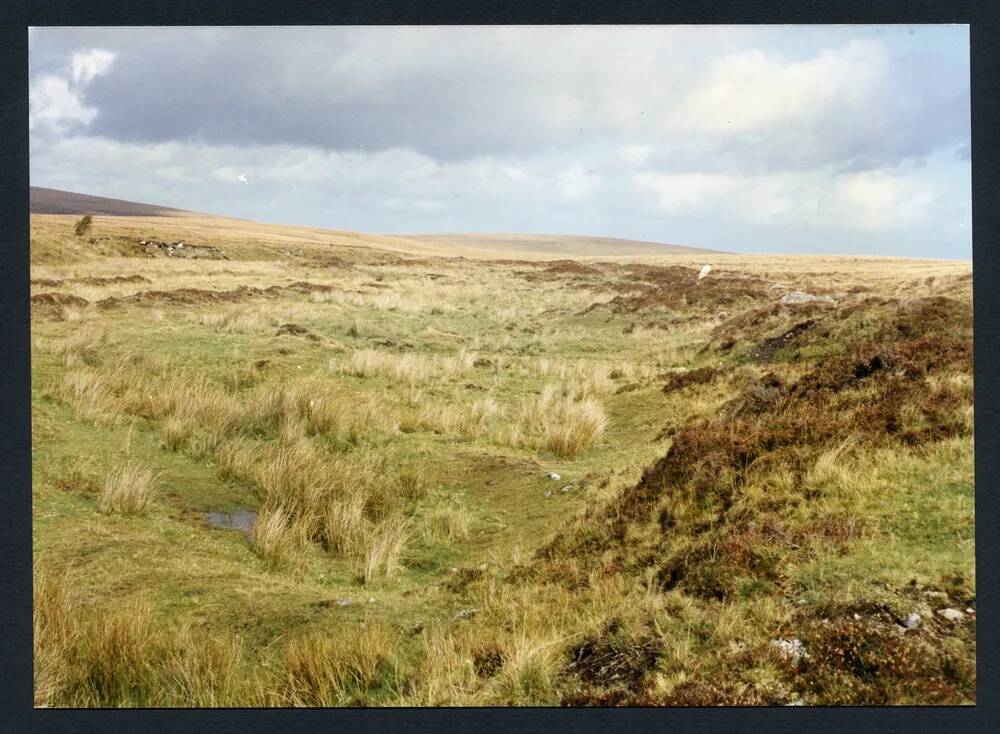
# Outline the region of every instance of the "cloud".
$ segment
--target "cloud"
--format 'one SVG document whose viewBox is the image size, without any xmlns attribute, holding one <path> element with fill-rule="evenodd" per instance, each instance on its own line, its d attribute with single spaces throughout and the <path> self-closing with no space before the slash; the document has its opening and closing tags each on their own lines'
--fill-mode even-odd
<svg viewBox="0 0 1000 734">
<path fill-rule="evenodd" d="M 914 175 L 881 170 L 842 174 L 809 172 L 751 176 L 719 174 L 675 174 L 641 173 L 636 176 L 636 186 L 656 194 L 661 212 L 676 215 L 709 214 L 724 211 L 735 221 L 751 224 L 777 224 L 832 228 L 848 228 L 877 232 L 896 230 L 925 222 L 935 202 L 934 186 Z"/>
<path fill-rule="evenodd" d="M 90 49 L 73 54 L 69 64 L 57 74 L 44 74 L 32 79 L 29 84 L 29 128 L 46 127 L 55 132 L 65 132 L 74 125 L 90 125 L 98 114 L 98 110 L 83 103 L 85 89 L 94 79 L 110 70 L 115 59 L 114 53 L 101 49 Z"/>
<path fill-rule="evenodd" d="M 109 51 L 101 49 L 91 49 L 73 54 L 70 66 L 73 83 L 78 86 L 85 86 L 98 76 L 108 71 L 111 67 L 115 59 L 115 54 Z"/>
</svg>

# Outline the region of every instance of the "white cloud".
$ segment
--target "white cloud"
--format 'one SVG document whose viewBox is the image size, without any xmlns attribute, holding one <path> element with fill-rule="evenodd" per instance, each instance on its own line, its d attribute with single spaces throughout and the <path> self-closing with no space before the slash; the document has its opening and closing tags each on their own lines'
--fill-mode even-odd
<svg viewBox="0 0 1000 734">
<path fill-rule="evenodd" d="M 837 175 L 829 170 L 765 175 L 639 173 L 635 178 L 636 188 L 654 193 L 657 197 L 660 211 L 671 216 L 705 216 L 752 224 L 773 224 L 827 228 L 850 228 L 871 232 L 901 230 L 925 221 L 935 201 L 933 185 L 917 176 L 886 171 L 871 171 Z"/>
<path fill-rule="evenodd" d="M 95 77 L 107 72 L 114 62 L 115 53 L 100 49 L 91 49 L 74 54 L 67 68 L 61 74 L 45 74 L 32 79 L 29 85 L 29 130 L 44 126 L 57 133 L 64 133 L 74 125 L 90 125 L 97 116 L 98 110 L 83 103 L 85 89 Z"/>
<path fill-rule="evenodd" d="M 103 49 L 91 49 L 79 52 L 73 55 L 70 66 L 73 83 L 78 86 L 86 86 L 97 76 L 107 72 L 111 67 L 116 57 L 114 53 Z"/>
<path fill-rule="evenodd" d="M 34 129 L 39 126 L 46 126 L 56 131 L 63 131 L 72 123 L 89 124 L 97 114 L 97 110 L 84 106 L 79 94 L 72 88 L 67 80 L 58 76 L 46 75 L 32 81 L 29 93 L 29 129 Z"/>
<path fill-rule="evenodd" d="M 635 167 L 641 167 L 647 162 L 653 152 L 651 146 L 641 145 L 626 145 L 620 147 L 618 151 L 621 158 L 627 163 Z"/>
<path fill-rule="evenodd" d="M 574 165 L 558 174 L 559 188 L 563 196 L 569 199 L 578 199 L 589 195 L 595 191 L 601 182 L 601 177 L 593 172 L 586 170 L 582 165 Z"/>
<path fill-rule="evenodd" d="M 677 112 L 668 112 L 664 124 L 666 130 L 677 133 L 729 135 L 763 131 L 785 125 L 799 125 L 835 114 L 847 125 L 863 124 L 864 119 L 850 118 L 877 100 L 879 92 L 890 82 L 888 56 L 883 44 L 872 41 L 852 41 L 839 48 L 822 52 L 812 58 L 792 61 L 756 48 L 723 57 L 711 65 L 704 79 L 686 95 Z"/>
</svg>

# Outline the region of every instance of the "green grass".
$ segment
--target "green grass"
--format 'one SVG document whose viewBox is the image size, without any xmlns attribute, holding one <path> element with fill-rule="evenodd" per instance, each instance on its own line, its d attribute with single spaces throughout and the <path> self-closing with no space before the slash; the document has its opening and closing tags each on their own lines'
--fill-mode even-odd
<svg viewBox="0 0 1000 734">
<path fill-rule="evenodd" d="M 670 311 L 626 312 L 586 306 L 611 298 L 616 284 L 642 288 L 613 268 L 587 291 L 561 275 L 529 280 L 535 268 L 441 260 L 419 266 L 381 265 L 353 253 L 354 270 L 334 271 L 268 261 L 257 275 L 225 276 L 260 287 L 298 280 L 331 282 L 344 293 L 364 292 L 360 301 L 293 294 L 235 304 L 154 304 L 99 310 L 86 329 L 43 310 L 33 314 L 33 529 L 36 564 L 53 601 L 52 619 L 75 618 L 65 630 L 50 622 L 35 669 L 39 705 L 300 705 L 646 703 L 826 703 L 861 696 L 834 671 L 822 690 L 774 655 L 771 639 L 799 634 L 821 643 L 810 611 L 879 602 L 903 610 L 925 590 L 946 589 L 949 604 L 975 605 L 972 440 L 963 434 L 910 448 L 877 437 L 820 466 L 823 447 L 805 442 L 744 476 L 720 471 L 691 497 L 670 485 L 649 511 L 618 523 L 629 492 L 673 444 L 671 436 L 711 419 L 754 378 L 774 369 L 790 382 L 848 348 L 856 314 L 833 324 L 831 336 L 780 351 L 773 365 L 754 365 L 745 351 L 753 340 L 787 327 L 766 323 L 727 354 L 704 348 L 723 319 L 710 304 Z M 155 497 L 142 515 L 101 514 L 99 506 L 103 478 L 128 462 L 157 476 Z M 278 547 L 205 524 L 203 513 L 247 507 L 286 510 L 292 539 Z M 607 417 L 604 429 L 577 446 L 547 439 L 543 422 L 560 412 L 540 400 L 547 390 L 571 409 L 591 399 Z M 703 572 L 722 575 L 735 594 L 719 599 L 697 593 L 692 581 L 665 590 L 656 575 L 671 552 L 706 548 Z M 336 545 L 323 535 L 321 513 L 352 491 L 364 502 L 356 539 Z M 926 626 L 919 641 L 974 659 L 974 627 Z M 720 378 L 665 395 L 661 389 L 670 368 L 720 366 Z M 98 679 L 100 652 L 118 634 L 144 650 Z M 258 470 L 294 447 L 312 457 L 305 475 L 281 475 Z M 951 704 L 975 700 L 966 673 L 926 696 Z M 103 386 L 99 402 L 62 386 L 69 370 L 85 370 Z M 728 488 L 751 524 L 736 523 L 703 497 Z M 600 649 L 622 674 L 614 680 L 588 677 L 586 652 Z M 375 537 L 406 536 L 386 562 L 365 563 Z M 225 447 L 242 446 L 249 463 L 240 471 L 222 472 Z M 746 548 L 759 550 L 775 567 L 766 572 L 731 558 Z M 361 350 L 375 350 L 382 367 L 366 371 L 343 368 Z M 101 617 L 135 608 L 135 627 L 102 628 Z M 903 672 L 892 671 L 903 683 L 877 689 L 902 701 L 917 695 Z M 303 325 L 319 339 L 275 334 L 282 322 Z M 176 651 L 187 644 L 205 652 L 181 671 Z M 250 314 L 239 328 L 213 316 L 220 308 Z M 867 315 L 866 336 L 892 314 L 888 308 Z M 606 629 L 615 629 L 613 649 L 596 645 Z M 541 422 L 523 419 L 528 405 L 541 405 Z M 345 407 L 317 417 L 319 399 Z M 755 303 L 727 304 L 728 319 Z M 663 530 L 664 510 L 677 516 L 672 530 Z M 273 397 L 276 408 L 261 417 L 259 407 Z M 179 272 L 163 288 L 179 287 L 186 276 Z M 420 424 L 429 408 L 439 420 Z"/>
</svg>

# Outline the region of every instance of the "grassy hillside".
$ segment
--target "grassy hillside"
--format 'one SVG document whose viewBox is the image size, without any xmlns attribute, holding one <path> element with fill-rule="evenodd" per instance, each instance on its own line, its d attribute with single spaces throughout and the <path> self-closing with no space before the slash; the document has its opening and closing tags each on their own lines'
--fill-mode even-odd
<svg viewBox="0 0 1000 734">
<path fill-rule="evenodd" d="M 711 255 L 712 273 L 698 281 L 703 254 L 614 259 L 461 258 L 425 241 L 202 218 L 96 217 L 91 232 L 76 238 L 71 217 L 32 217 L 32 368 L 36 703 L 42 706 L 514 705 L 975 703 L 975 598 L 970 264 L 890 259 Z M 217 247 L 196 259 L 166 242 Z M 794 290 L 820 297 L 799 304 Z"/>
</svg>

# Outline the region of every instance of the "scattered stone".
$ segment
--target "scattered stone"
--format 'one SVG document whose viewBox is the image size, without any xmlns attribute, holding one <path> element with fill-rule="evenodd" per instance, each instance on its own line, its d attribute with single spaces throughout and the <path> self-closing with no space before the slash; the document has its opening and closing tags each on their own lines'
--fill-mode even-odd
<svg viewBox="0 0 1000 734">
<path fill-rule="evenodd" d="M 921 616 L 916 612 L 911 612 L 907 617 L 905 623 L 905 627 L 908 629 L 915 629 L 920 625 L 921 621 Z"/>
<path fill-rule="evenodd" d="M 470 619 L 475 616 L 478 612 L 478 608 L 468 608 L 460 611 L 455 615 L 454 619 L 459 620 L 466 620 Z"/>
<path fill-rule="evenodd" d="M 808 654 L 802 642 L 797 638 L 781 639 L 772 640 L 771 644 L 778 648 L 783 657 L 790 659 L 797 660 L 808 658 Z"/>
<path fill-rule="evenodd" d="M 559 490 L 563 493 L 567 493 L 573 489 L 572 485 L 567 485 L 563 487 Z"/>
<path fill-rule="evenodd" d="M 551 472 L 547 474 L 547 477 L 552 480 L 558 480 L 562 477 L 557 473 L 555 472 Z"/>
<path fill-rule="evenodd" d="M 858 613 L 854 613 L 853 616 L 854 620 L 858 621 L 861 620 L 861 615 Z"/>
<path fill-rule="evenodd" d="M 784 305 L 809 303 L 812 302 L 821 302 L 834 303 L 835 299 L 830 296 L 817 296 L 800 291 L 793 291 L 784 295 L 778 302 Z"/>
<path fill-rule="evenodd" d="M 373 597 L 369 597 L 368 599 L 368 603 L 371 604 L 376 603 L 376 599 Z"/>
<path fill-rule="evenodd" d="M 937 599 L 948 599 L 948 595 L 944 592 L 931 590 L 924 590 L 924 595 L 930 598 Z"/>
<path fill-rule="evenodd" d="M 975 612 L 974 608 L 968 607 L 967 606 L 966 611 L 969 614 L 974 614 Z"/>
<path fill-rule="evenodd" d="M 948 621 L 955 622 L 961 621 L 965 615 L 959 610 L 952 608 L 947 608 L 938 610 L 938 614 L 948 620 Z"/>
<path fill-rule="evenodd" d="M 337 606 L 344 607 L 352 605 L 352 600 L 348 598 L 344 598 L 342 599 L 337 599 L 336 602 Z"/>
<path fill-rule="evenodd" d="M 547 498 L 548 498 L 552 496 L 552 492 L 551 490 L 547 490 L 546 492 L 545 490 L 544 497 Z"/>
<path fill-rule="evenodd" d="M 806 706 L 804 700 L 800 699 L 796 699 L 785 704 L 787 706 Z"/>
<path fill-rule="evenodd" d="M 154 240 L 139 239 L 138 244 L 146 254 L 157 256 L 214 259 L 229 259 L 224 253 L 214 246 L 202 245 L 193 245 L 180 241 L 170 243 Z"/>
<path fill-rule="evenodd" d="M 701 269 L 697 277 L 700 282 L 703 279 L 710 273 L 712 269 L 711 265 L 705 264 Z"/>
</svg>

